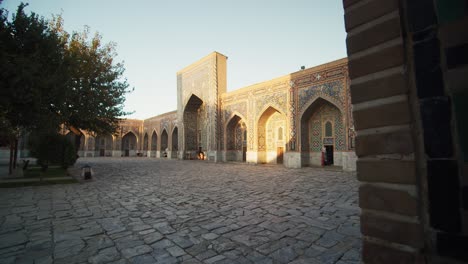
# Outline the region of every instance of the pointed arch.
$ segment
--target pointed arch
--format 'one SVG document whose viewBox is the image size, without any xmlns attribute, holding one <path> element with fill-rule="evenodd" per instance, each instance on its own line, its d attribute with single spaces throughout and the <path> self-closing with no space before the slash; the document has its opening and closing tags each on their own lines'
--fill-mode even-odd
<svg viewBox="0 0 468 264">
<path fill-rule="evenodd" d="M 202 131 L 199 119 L 199 112 L 203 109 L 202 104 L 203 106 L 203 101 L 199 97 L 192 93 L 185 105 L 183 115 L 184 141 L 183 139 L 184 145 L 184 149 L 188 151 L 197 151 L 200 146 L 201 148 L 201 140 L 202 136 L 201 135 Z"/>
<path fill-rule="evenodd" d="M 345 140 L 343 137 L 344 134 L 343 127 L 344 122 L 343 117 L 343 113 L 337 104 L 322 97 L 317 97 L 312 100 L 310 100 L 308 105 L 302 112 L 300 117 L 299 128 L 300 133 L 299 142 L 301 153 L 301 161 L 304 166 L 312 164 L 315 165 L 322 165 L 322 153 L 324 148 L 331 149 L 340 151 L 344 148 Z M 329 154 L 328 160 L 333 160 L 333 153 Z"/>
<path fill-rule="evenodd" d="M 122 150 L 124 156 L 132 156 L 136 155 L 138 140 L 138 138 L 133 131 L 130 131 L 126 133 L 122 138 L 121 150 Z"/>
<path fill-rule="evenodd" d="M 226 139 L 225 143 L 226 155 L 226 161 L 246 161 L 247 139 L 247 131 L 246 120 L 239 113 L 234 113 L 229 119 L 226 125 L 225 130 Z"/>
<path fill-rule="evenodd" d="M 312 105 L 316 104 L 316 102 L 325 101 L 333 105 L 343 114 L 344 112 L 339 102 L 338 102 L 334 99 L 333 98 L 322 95 L 318 96 L 315 96 L 309 99 L 304 105 L 299 115 L 302 118 L 306 112 L 311 111 L 309 110 Z"/>
<path fill-rule="evenodd" d="M 168 144 L 168 134 L 166 129 L 165 127 L 162 131 L 161 136 L 161 143 L 160 150 L 162 151 L 166 151 L 166 149 L 167 149 L 169 145 Z"/>
<path fill-rule="evenodd" d="M 154 128 L 151 136 L 151 151 L 157 151 L 157 143 L 158 137 L 157 133 L 155 129 Z"/>
<path fill-rule="evenodd" d="M 148 149 L 149 142 L 148 133 L 146 132 L 144 133 L 143 144 L 143 151 L 147 151 Z"/>
<path fill-rule="evenodd" d="M 112 154 L 111 152 L 113 148 L 113 144 L 114 140 L 113 141 L 113 136 L 109 134 L 100 135 L 102 134 L 96 136 L 95 141 L 95 156 L 102 156 L 100 157 L 107 156 L 111 156 Z"/>
<path fill-rule="evenodd" d="M 172 149 L 173 151 L 177 151 L 179 147 L 178 146 L 178 128 L 179 127 L 175 126 L 172 131 Z"/>
<path fill-rule="evenodd" d="M 269 105 L 270 106 L 266 106 L 264 110 L 258 119 L 257 124 L 257 151 L 258 163 L 283 163 L 283 155 L 285 148 L 285 143 L 283 139 L 278 139 L 276 134 L 280 126 L 285 131 L 286 121 L 286 115 L 273 106 Z"/>
<path fill-rule="evenodd" d="M 203 105 L 203 100 L 198 96 L 193 93 L 191 93 L 191 94 L 188 98 L 184 105 L 184 112 L 186 111 L 190 111 L 194 109 L 198 109 L 201 105 L 202 103 Z"/>
<path fill-rule="evenodd" d="M 262 108 L 262 110 L 257 113 L 257 124 L 259 123 L 260 119 L 267 111 L 267 110 L 272 109 L 276 112 L 277 112 L 285 116 L 286 116 L 286 113 L 281 110 L 280 109 L 280 108 L 270 103 L 266 105 Z"/>
</svg>

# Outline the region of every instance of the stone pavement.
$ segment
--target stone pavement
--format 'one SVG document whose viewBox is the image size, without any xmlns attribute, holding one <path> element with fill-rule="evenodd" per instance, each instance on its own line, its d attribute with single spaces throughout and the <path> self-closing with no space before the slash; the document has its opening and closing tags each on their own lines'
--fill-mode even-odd
<svg viewBox="0 0 468 264">
<path fill-rule="evenodd" d="M 77 165 L 90 164 L 96 174 L 92 181 L 76 184 L 0 189 L 0 263 L 209 263 L 312 263 L 360 263 L 361 239 L 359 228 L 358 182 L 352 174 L 313 168 L 289 169 L 279 166 L 151 159 L 143 158 L 95 158 L 91 159 L 80 159 Z"/>
</svg>

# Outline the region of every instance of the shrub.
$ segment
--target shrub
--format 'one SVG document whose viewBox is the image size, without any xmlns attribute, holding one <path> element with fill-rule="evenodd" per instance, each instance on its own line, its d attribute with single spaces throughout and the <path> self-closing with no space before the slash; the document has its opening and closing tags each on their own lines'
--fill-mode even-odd
<svg viewBox="0 0 468 264">
<path fill-rule="evenodd" d="M 41 166 L 44 171 L 48 168 L 49 165 L 59 165 L 63 167 L 63 168 L 67 168 L 75 163 L 77 158 L 76 151 L 74 144 L 68 140 L 65 136 L 55 133 L 46 133 L 35 136 L 31 140 L 31 155 L 37 159 L 37 163 Z"/>
</svg>

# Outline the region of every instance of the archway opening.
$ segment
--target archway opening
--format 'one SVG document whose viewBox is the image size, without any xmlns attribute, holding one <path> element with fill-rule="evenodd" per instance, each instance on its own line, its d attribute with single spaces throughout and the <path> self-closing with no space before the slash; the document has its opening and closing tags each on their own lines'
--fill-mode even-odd
<svg viewBox="0 0 468 264">
<path fill-rule="evenodd" d="M 304 166 L 342 165 L 342 158 L 339 154 L 346 149 L 345 142 L 343 117 L 341 111 L 332 103 L 322 98 L 318 98 L 305 110 L 301 118 L 301 135 L 300 139 L 301 145 L 301 159 Z"/>
<path fill-rule="evenodd" d="M 146 134 L 145 132 L 143 143 L 143 147 L 144 155 L 147 155 L 149 141 L 147 132 Z"/>
<path fill-rule="evenodd" d="M 161 147 L 160 149 L 161 153 L 161 157 L 167 157 L 168 150 L 168 134 L 166 130 L 167 129 L 164 129 L 161 135 Z"/>
<path fill-rule="evenodd" d="M 157 136 L 156 131 L 153 131 L 151 138 L 151 157 L 156 157 L 157 145 Z"/>
<path fill-rule="evenodd" d="M 235 114 L 228 123 L 226 127 L 226 161 L 239 161 L 246 162 L 247 138 L 247 130 L 246 125 L 242 118 Z"/>
<path fill-rule="evenodd" d="M 127 157 L 130 156 L 134 156 L 136 155 L 137 147 L 137 139 L 136 135 L 132 132 L 129 132 L 123 136 L 122 141 L 121 149 L 123 153 L 123 156 Z"/>
<path fill-rule="evenodd" d="M 178 129 L 179 128 L 175 127 L 172 133 L 172 148 L 171 157 L 173 158 L 177 158 L 178 154 Z"/>
<path fill-rule="evenodd" d="M 258 163 L 266 163 L 279 164 L 283 163 L 283 157 L 285 149 L 285 140 L 283 131 L 285 130 L 286 124 L 286 120 L 285 116 L 276 109 L 272 107 L 268 107 L 263 113 L 260 117 L 258 123 L 258 140 L 257 155 Z"/>
<path fill-rule="evenodd" d="M 108 156 L 112 156 L 113 143 L 113 139 L 111 135 L 98 135 L 95 139 L 95 156 L 99 156 L 101 157 Z"/>
<path fill-rule="evenodd" d="M 184 139 L 185 149 L 190 157 L 194 157 L 199 149 L 206 150 L 206 144 L 202 141 L 204 132 L 200 123 L 201 117 L 204 113 L 203 106 L 202 108 L 203 102 L 198 96 L 192 95 L 188 101 L 185 107 L 183 115 L 184 133 Z"/>
</svg>

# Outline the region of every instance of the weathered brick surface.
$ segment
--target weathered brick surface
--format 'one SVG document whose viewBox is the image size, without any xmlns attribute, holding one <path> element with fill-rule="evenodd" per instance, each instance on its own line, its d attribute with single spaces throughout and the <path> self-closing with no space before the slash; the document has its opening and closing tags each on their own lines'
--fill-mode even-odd
<svg viewBox="0 0 468 264">
<path fill-rule="evenodd" d="M 386 69 L 398 66 L 403 64 L 404 59 L 403 52 L 403 48 L 401 44 L 392 46 L 364 56 L 357 58 L 350 58 L 349 63 L 349 68 L 350 78 L 352 79 L 360 77 L 369 74 L 385 70 Z"/>
<path fill-rule="evenodd" d="M 381 16 L 391 12 L 398 9 L 398 0 L 374 0 L 376 1 L 371 1 L 361 6 L 350 11 L 345 13 L 345 23 L 346 31 L 348 32 L 357 26 L 373 20 Z"/>
<path fill-rule="evenodd" d="M 394 160 L 357 160 L 357 176 L 360 181 L 371 182 L 401 183 L 402 184 L 416 184 L 416 178 L 415 163 L 414 161 Z"/>
<path fill-rule="evenodd" d="M 397 263 L 402 264 L 406 264 L 422 263 L 418 257 L 415 253 L 411 253 L 380 245 L 371 242 L 365 241 L 363 243 L 363 250 L 362 254 L 363 260 L 366 264 L 393 264 Z"/>
<path fill-rule="evenodd" d="M 468 34 L 464 34 L 460 32 L 465 32 L 468 27 L 468 16 L 466 16 L 462 19 L 458 20 L 442 25 L 439 29 L 440 34 L 439 36 L 442 43 L 445 47 L 450 47 L 458 45 L 464 43 L 468 43 Z"/>
<path fill-rule="evenodd" d="M 347 48 L 348 54 L 351 54 L 393 39 L 400 36 L 400 28 L 399 17 L 396 17 L 378 24 L 368 29 L 353 35 L 347 37 Z"/>
<path fill-rule="evenodd" d="M 343 4 L 344 8 L 346 8 L 363 0 L 343 0 Z"/>
<path fill-rule="evenodd" d="M 449 88 L 451 92 L 455 93 L 456 92 L 461 92 L 465 90 L 467 86 L 466 81 L 468 74 L 468 67 L 459 67 L 448 71 L 446 76 L 448 81 L 448 88 Z"/>
<path fill-rule="evenodd" d="M 359 130 L 387 126 L 408 124 L 411 120 L 409 106 L 407 101 L 399 102 L 381 105 L 375 107 L 354 111 L 353 113 L 355 124 L 356 129 Z"/>
<path fill-rule="evenodd" d="M 405 215 L 414 216 L 418 215 L 418 202 L 415 197 L 411 196 L 407 191 L 397 190 L 374 186 L 369 184 L 365 184 L 360 186 L 359 191 L 359 204 L 361 208 L 377 210 L 401 214 Z"/>
<path fill-rule="evenodd" d="M 388 154 L 409 154 L 414 152 L 413 141 L 411 136 L 410 131 L 398 131 L 398 132 L 378 134 L 364 135 L 358 135 L 356 138 L 356 154 L 360 157 L 369 155 Z"/>
<path fill-rule="evenodd" d="M 373 80 L 357 84 L 351 84 L 351 95 L 352 103 L 354 104 L 376 99 L 388 97 L 407 93 L 407 87 L 405 83 L 405 79 L 403 74 L 398 73 L 392 75 Z"/>
<path fill-rule="evenodd" d="M 410 246 L 412 247 L 419 248 L 423 247 L 424 243 L 424 239 L 422 227 L 420 223 L 413 223 L 394 220 L 390 219 L 380 216 L 373 215 L 366 213 L 361 214 L 361 230 L 363 235 L 379 238 L 387 241 Z"/>
</svg>

